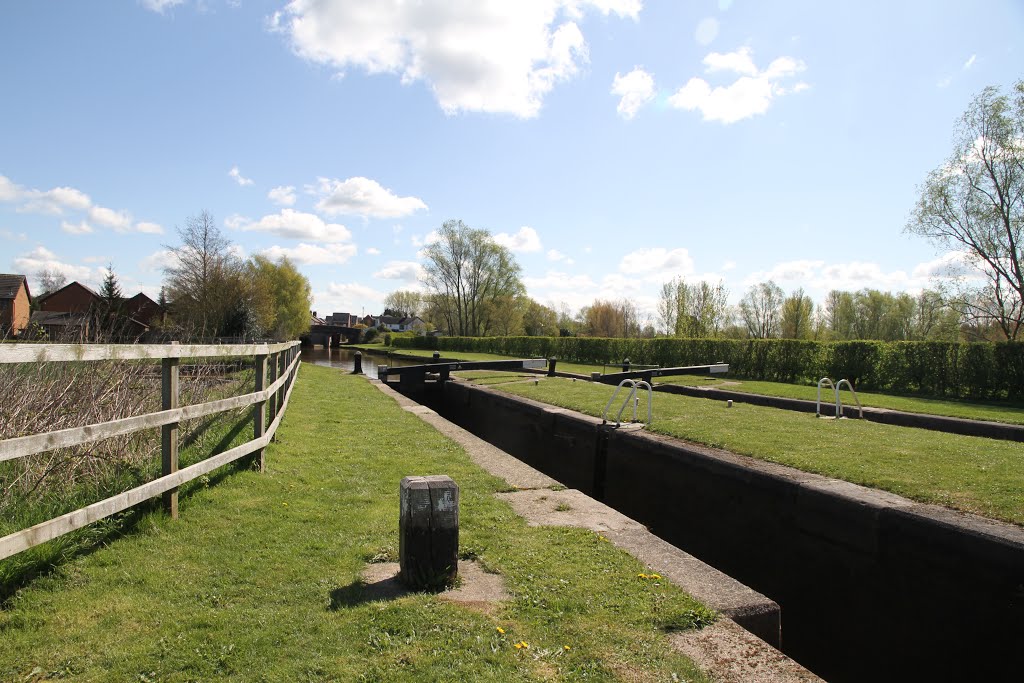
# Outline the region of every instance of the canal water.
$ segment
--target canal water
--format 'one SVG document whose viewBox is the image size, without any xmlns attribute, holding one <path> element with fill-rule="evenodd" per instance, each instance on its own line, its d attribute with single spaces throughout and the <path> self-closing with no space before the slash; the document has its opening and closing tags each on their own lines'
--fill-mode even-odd
<svg viewBox="0 0 1024 683">
<path fill-rule="evenodd" d="M 301 361 L 324 366 L 335 367 L 350 372 L 354 369 L 354 358 L 356 350 L 343 348 L 303 347 L 301 353 Z M 364 374 L 375 378 L 377 374 L 377 365 L 387 365 L 391 367 L 409 365 L 427 362 L 427 359 L 416 361 L 389 357 L 377 354 L 373 354 L 362 351 L 362 369 Z"/>
</svg>

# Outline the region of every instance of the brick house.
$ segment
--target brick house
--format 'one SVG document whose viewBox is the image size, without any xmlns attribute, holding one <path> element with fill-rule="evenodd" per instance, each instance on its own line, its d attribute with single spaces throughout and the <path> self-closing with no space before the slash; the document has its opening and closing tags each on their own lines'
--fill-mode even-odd
<svg viewBox="0 0 1024 683">
<path fill-rule="evenodd" d="M 32 315 L 32 321 L 45 329 L 51 340 L 85 340 L 93 338 L 97 330 L 103 298 L 88 286 L 75 281 L 41 298 L 38 303 L 39 310 Z M 165 322 L 166 310 L 142 292 L 132 297 L 121 299 L 121 316 L 115 336 L 122 341 L 140 341 L 152 327 Z"/>
<path fill-rule="evenodd" d="M 0 274 L 0 337 L 11 335 L 16 337 L 29 325 L 31 297 L 26 276 L 22 274 Z"/>
</svg>

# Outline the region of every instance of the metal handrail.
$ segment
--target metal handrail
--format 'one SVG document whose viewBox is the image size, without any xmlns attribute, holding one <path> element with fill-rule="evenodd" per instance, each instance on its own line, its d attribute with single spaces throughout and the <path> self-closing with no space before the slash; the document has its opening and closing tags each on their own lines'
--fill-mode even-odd
<svg viewBox="0 0 1024 683">
<path fill-rule="evenodd" d="M 608 412 L 620 390 L 625 386 L 629 386 L 631 390 L 628 396 L 620 408 L 615 421 L 617 426 L 621 426 L 621 416 L 628 404 L 632 402 L 634 404 L 633 413 L 633 421 L 636 422 L 639 399 L 637 395 L 638 390 L 646 388 L 648 397 L 647 406 L 647 425 L 652 421 L 652 403 L 653 391 L 651 386 L 647 381 L 639 380 L 626 379 L 619 383 L 605 407 L 602 417 L 604 423 L 608 422 Z"/>
<path fill-rule="evenodd" d="M 842 407 L 840 390 L 844 384 L 848 387 L 852 394 L 857 405 L 859 418 L 863 419 L 863 409 L 855 390 L 849 380 L 844 378 L 834 384 L 827 376 L 819 380 L 817 388 L 816 417 L 821 417 L 821 389 L 823 385 L 827 385 L 834 391 L 835 411 L 835 416 L 837 419 L 842 418 Z"/>
</svg>

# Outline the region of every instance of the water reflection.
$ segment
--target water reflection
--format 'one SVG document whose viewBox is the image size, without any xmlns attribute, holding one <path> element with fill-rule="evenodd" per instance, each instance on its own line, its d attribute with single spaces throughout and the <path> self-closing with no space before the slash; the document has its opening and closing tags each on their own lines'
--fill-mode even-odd
<svg viewBox="0 0 1024 683">
<path fill-rule="evenodd" d="M 303 362 L 309 362 L 316 365 L 335 367 L 351 372 L 354 368 L 354 361 L 355 349 L 341 348 L 325 348 L 319 347 L 303 347 L 301 357 Z M 383 355 L 373 354 L 363 351 L 362 356 L 362 367 L 364 374 L 373 377 L 377 377 L 377 365 L 387 365 L 391 367 L 416 364 L 416 361 L 396 358 L 390 358 Z M 426 358 L 421 362 L 427 362 Z"/>
</svg>

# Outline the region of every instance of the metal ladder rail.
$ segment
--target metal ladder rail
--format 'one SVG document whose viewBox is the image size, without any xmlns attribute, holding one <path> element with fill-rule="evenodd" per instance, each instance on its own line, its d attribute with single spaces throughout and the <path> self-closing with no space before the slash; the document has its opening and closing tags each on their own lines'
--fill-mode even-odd
<svg viewBox="0 0 1024 683">
<path fill-rule="evenodd" d="M 636 422 L 639 399 L 637 395 L 638 390 L 647 389 L 647 424 L 651 423 L 652 415 L 652 403 L 653 391 L 651 386 L 647 381 L 640 380 L 624 379 L 616 388 L 605 407 L 602 417 L 604 423 L 608 423 L 608 412 L 619 392 L 624 386 L 628 386 L 632 389 L 620 408 L 615 421 L 617 426 L 621 426 L 621 416 L 628 404 L 633 402 L 633 421 Z"/>
<path fill-rule="evenodd" d="M 836 404 L 836 414 L 837 418 L 842 415 L 841 410 L 840 390 L 844 383 L 849 389 L 857 405 L 859 418 L 863 419 L 863 409 L 855 390 L 849 380 L 844 378 L 838 381 L 835 386 Z"/>
<path fill-rule="evenodd" d="M 822 377 L 817 384 L 816 417 L 821 417 L 820 407 L 821 409 L 821 390 L 823 385 L 827 384 L 829 388 L 835 391 L 835 386 L 828 377 Z M 836 393 L 836 399 L 838 403 L 838 393 Z"/>
</svg>

